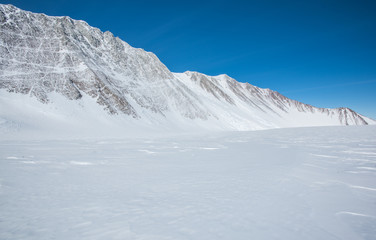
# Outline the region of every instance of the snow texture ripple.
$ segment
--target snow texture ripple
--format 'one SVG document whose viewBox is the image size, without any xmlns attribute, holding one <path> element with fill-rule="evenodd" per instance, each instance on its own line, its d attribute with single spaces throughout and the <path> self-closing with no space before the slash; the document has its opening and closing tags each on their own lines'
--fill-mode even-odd
<svg viewBox="0 0 376 240">
<path fill-rule="evenodd" d="M 333 127 L 301 128 L 185 136 L 186 137 L 125 139 L 30 141 L 20 140 L 0 141 L 0 239 L 81 239 L 150 239 L 155 240 L 164 239 L 230 239 L 246 240 L 253 239 L 327 240 L 341 239 L 358 240 L 363 239 L 374 240 L 376 235 L 376 128 L 372 126 Z"/>
</svg>

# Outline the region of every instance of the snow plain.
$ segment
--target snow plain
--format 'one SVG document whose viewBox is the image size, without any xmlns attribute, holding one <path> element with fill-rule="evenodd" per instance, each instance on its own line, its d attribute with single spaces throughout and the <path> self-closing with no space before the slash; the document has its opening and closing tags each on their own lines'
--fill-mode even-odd
<svg viewBox="0 0 376 240">
<path fill-rule="evenodd" d="M 47 140 L 0 139 L 0 239 L 175 239 L 320 239 L 376 239 L 376 126 L 371 126 L 348 127 L 325 127 L 284 129 L 244 132 L 212 133 L 171 137 L 154 137 L 105 139 Z"/>
</svg>

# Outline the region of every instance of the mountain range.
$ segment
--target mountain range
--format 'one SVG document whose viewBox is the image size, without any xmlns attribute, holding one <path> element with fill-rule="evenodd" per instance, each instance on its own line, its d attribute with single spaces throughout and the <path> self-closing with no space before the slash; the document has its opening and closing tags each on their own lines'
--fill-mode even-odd
<svg viewBox="0 0 376 240">
<path fill-rule="evenodd" d="M 80 128 L 96 126 L 100 128 L 125 127 L 129 129 L 135 129 L 143 127 L 169 129 L 250 130 L 290 127 L 344 125 L 359 125 L 376 124 L 374 120 L 361 115 L 348 108 L 319 108 L 290 99 L 273 90 L 260 88 L 247 83 L 241 83 L 226 75 L 210 76 L 196 72 L 173 73 L 161 62 L 155 54 L 131 46 L 109 32 L 103 32 L 97 28 L 89 26 L 85 21 L 74 20 L 69 17 L 54 17 L 22 10 L 12 5 L 0 5 L 0 125 L 2 129 L 39 128 L 65 126 Z"/>
</svg>

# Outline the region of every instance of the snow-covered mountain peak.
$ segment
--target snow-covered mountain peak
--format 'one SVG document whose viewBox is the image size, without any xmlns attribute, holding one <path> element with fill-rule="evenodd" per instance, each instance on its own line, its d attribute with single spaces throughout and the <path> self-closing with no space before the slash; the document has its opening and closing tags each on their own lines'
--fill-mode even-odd
<svg viewBox="0 0 376 240">
<path fill-rule="evenodd" d="M 62 96 L 72 105 L 77 104 L 85 109 L 86 99 L 89 98 L 106 111 L 94 114 L 106 116 L 117 115 L 125 122 L 135 119 L 141 123 L 166 125 L 167 129 L 173 125 L 219 129 L 244 130 L 285 127 L 352 124 L 370 124 L 375 122 L 348 109 L 321 109 L 289 99 L 275 91 L 259 88 L 248 83 L 240 83 L 226 75 L 210 76 L 196 72 L 172 73 L 158 58 L 155 54 L 131 46 L 108 31 L 104 32 L 80 20 L 74 20 L 68 17 L 53 17 L 21 10 L 11 5 L 0 5 L 0 88 L 13 93 L 28 95 L 46 104 L 55 104 L 56 114 L 66 114 L 54 100 L 56 93 Z M 2 91 L 2 106 L 18 98 Z M 0 117 L 12 121 L 18 121 L 3 111 Z M 80 111 L 69 114 L 80 115 Z M 12 105 L 15 112 L 18 107 Z M 23 106 L 19 106 L 21 112 Z"/>
</svg>

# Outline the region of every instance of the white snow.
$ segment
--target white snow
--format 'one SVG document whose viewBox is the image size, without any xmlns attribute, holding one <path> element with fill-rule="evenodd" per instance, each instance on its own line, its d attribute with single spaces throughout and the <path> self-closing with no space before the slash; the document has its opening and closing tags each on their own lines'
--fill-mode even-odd
<svg viewBox="0 0 376 240">
<path fill-rule="evenodd" d="M 54 17 L 22 11 L 12 6 L 0 4 L 6 20 L 0 27 L 3 65 L 0 65 L 0 153 L 0 239 L 153 239 L 217 239 L 245 240 L 254 239 L 376 239 L 376 126 L 350 127 L 324 127 L 246 132 L 252 130 L 293 127 L 376 124 L 373 120 L 357 114 L 348 108 L 321 109 L 289 99 L 273 91 L 238 82 L 226 75 L 210 76 L 195 72 L 173 73 L 153 54 L 130 46 L 111 34 L 89 26 L 86 22 L 73 20 L 68 17 Z M 227 132 L 241 129 L 245 132 Z"/>
<path fill-rule="evenodd" d="M 376 126 L 349 127 L 324 127 L 285 129 L 245 132 L 208 133 L 164 137 L 135 137 L 88 139 L 43 140 L 39 138 L 32 140 L 0 138 L 0 239 L 154 239 L 238 239 L 316 239 L 376 239 L 376 157 Z"/>
</svg>

